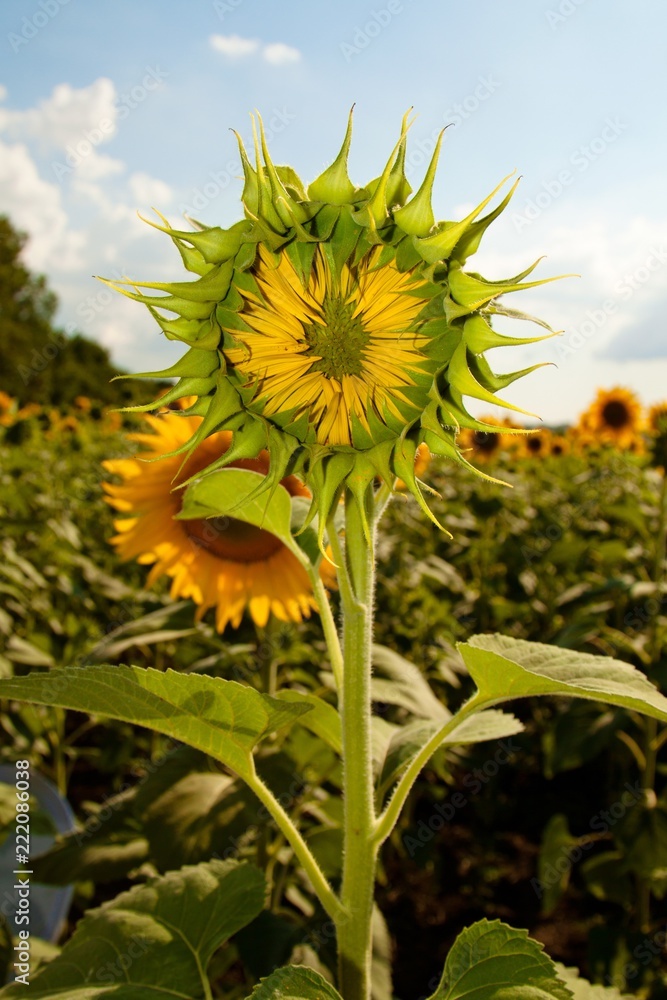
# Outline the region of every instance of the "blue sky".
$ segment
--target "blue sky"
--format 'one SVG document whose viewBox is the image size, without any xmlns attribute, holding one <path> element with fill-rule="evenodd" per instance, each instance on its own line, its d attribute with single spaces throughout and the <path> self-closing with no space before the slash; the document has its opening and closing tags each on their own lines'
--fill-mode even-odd
<svg viewBox="0 0 667 1000">
<path fill-rule="evenodd" d="M 209 224 L 230 224 L 239 217 L 240 169 L 232 127 L 249 137 L 249 112 L 258 107 L 269 126 L 273 159 L 292 163 L 306 181 L 316 176 L 337 151 L 350 105 L 356 103 L 351 175 L 360 184 L 378 174 L 395 141 L 403 112 L 412 104 L 418 115 L 410 137 L 410 180 L 417 187 L 435 134 L 449 123 L 434 201 L 438 217 L 457 218 L 515 168 L 523 177 L 513 203 L 488 234 L 474 266 L 489 278 L 508 277 L 542 254 L 541 275 L 575 272 L 581 276 L 511 298 L 507 304 L 540 314 L 564 334 L 556 340 L 512 353 L 509 365 L 556 362 L 508 390 L 507 398 L 553 422 L 571 419 L 588 403 L 598 385 L 627 384 L 647 403 L 666 397 L 667 201 L 664 181 L 667 6 L 657 0 L 516 0 L 502 4 L 494 0 L 380 0 L 376 2 L 232 0 L 4 0 L 0 12 L 0 208 L 31 235 L 26 255 L 31 267 L 44 272 L 61 299 L 60 321 L 105 343 L 118 364 L 136 370 L 164 367 L 180 352 L 159 335 L 148 313 L 93 282 L 92 274 L 169 279 L 180 271 L 169 241 L 136 219 L 153 205 L 176 222 L 187 209 Z M 501 371 L 507 366 L 500 350 L 492 360 Z"/>
</svg>

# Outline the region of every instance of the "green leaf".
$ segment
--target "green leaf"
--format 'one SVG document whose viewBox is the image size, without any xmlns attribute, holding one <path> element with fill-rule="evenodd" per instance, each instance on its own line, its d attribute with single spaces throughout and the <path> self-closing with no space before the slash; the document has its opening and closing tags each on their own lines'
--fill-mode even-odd
<svg viewBox="0 0 667 1000">
<path fill-rule="evenodd" d="M 277 537 L 302 563 L 307 558 L 291 533 L 292 509 L 290 495 L 283 486 L 277 485 L 273 488 L 262 488 L 266 478 L 259 473 L 243 469 L 229 468 L 216 471 L 192 483 L 185 492 L 182 509 L 176 517 L 183 519 L 219 517 L 233 517 L 263 529 Z"/>
<path fill-rule="evenodd" d="M 572 1000 L 572 993 L 558 977 L 554 963 L 545 955 L 541 944 L 529 938 L 526 931 L 514 929 L 497 920 L 493 921 L 482 920 L 463 931 L 455 941 L 446 960 L 443 977 L 436 991 L 428 1000 Z"/>
<path fill-rule="evenodd" d="M 265 890 L 264 874 L 250 865 L 215 860 L 208 863 L 171 872 L 124 893 L 97 909 L 87 913 L 59 955 L 31 980 L 29 995 L 42 1000 L 87 1000 L 110 997 L 120 1000 L 164 1000 L 177 997 L 198 1000 L 210 995 L 205 972 L 212 955 L 222 943 L 252 920 L 262 910 Z M 17 984 L 0 991 L 0 997 L 12 998 L 22 996 L 25 986 Z"/>
<path fill-rule="evenodd" d="M 72 667 L 0 681 L 0 697 L 66 708 L 117 719 L 150 728 L 199 749 L 225 764 L 242 777 L 247 778 L 253 774 L 252 751 L 264 736 L 295 720 L 309 709 L 308 705 L 287 704 L 236 682 L 206 676 L 123 666 L 93 666 L 84 668 Z"/>
<path fill-rule="evenodd" d="M 415 720 L 395 732 L 389 741 L 378 784 L 378 799 L 381 803 L 387 791 L 411 761 L 430 740 L 442 726 L 438 723 L 421 720 Z M 511 714 L 492 709 L 477 713 L 464 719 L 457 727 L 443 737 L 438 746 L 470 744 L 509 737 L 523 731 L 523 724 Z"/>
<path fill-rule="evenodd" d="M 341 719 L 339 712 L 331 705 L 318 696 L 312 693 L 307 693 L 291 689 L 284 689 L 276 693 L 277 699 L 296 705 L 307 706 L 310 710 L 300 718 L 300 724 L 324 741 L 338 754 L 342 755 L 342 742 Z"/>
<path fill-rule="evenodd" d="M 340 994 L 318 973 L 306 967 L 294 966 L 287 966 L 276 971 L 257 985 L 248 1000 L 278 1000 L 282 998 L 293 1000 L 342 1000 Z"/>
<path fill-rule="evenodd" d="M 560 963 L 556 963 L 558 974 L 572 992 L 575 1000 L 622 1000 L 629 999 L 627 994 L 622 994 L 614 987 L 609 987 L 591 984 L 587 980 L 580 978 L 578 970 L 565 967 Z"/>
<path fill-rule="evenodd" d="M 372 653 L 374 674 L 372 681 L 372 695 L 374 701 L 396 705 L 404 708 L 418 718 L 430 719 L 445 723 L 450 717 L 450 713 L 436 697 L 423 675 L 417 667 L 392 650 L 379 644 L 374 644 Z"/>
<path fill-rule="evenodd" d="M 189 601 L 172 602 L 147 614 L 130 620 L 107 634 L 87 655 L 87 663 L 106 663 L 117 658 L 129 648 L 166 642 L 196 634 L 200 630 L 194 622 L 193 602 Z"/>
<path fill-rule="evenodd" d="M 480 700 L 489 705 L 513 699 L 541 695 L 566 695 L 601 701 L 635 710 L 667 722 L 667 700 L 640 672 L 630 665 L 614 659 L 499 635 L 477 635 L 458 647 L 469 671 L 479 690 Z"/>
<path fill-rule="evenodd" d="M 572 865 L 570 858 L 571 849 L 578 844 L 578 839 L 570 833 L 566 816 L 562 814 L 553 815 L 544 830 L 538 864 L 538 879 L 542 890 L 541 907 L 543 913 L 550 913 L 555 907 L 562 894 L 566 890 L 570 880 Z"/>
</svg>

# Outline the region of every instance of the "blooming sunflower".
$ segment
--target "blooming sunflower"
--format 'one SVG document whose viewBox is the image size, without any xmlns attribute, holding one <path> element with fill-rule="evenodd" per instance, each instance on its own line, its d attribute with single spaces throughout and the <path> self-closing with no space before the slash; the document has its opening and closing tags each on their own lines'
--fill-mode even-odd
<svg viewBox="0 0 667 1000">
<path fill-rule="evenodd" d="M 549 443 L 549 454 L 555 457 L 561 457 L 568 454 L 571 449 L 570 441 L 566 435 L 562 434 L 552 434 Z"/>
<path fill-rule="evenodd" d="M 593 403 L 580 417 L 579 424 L 583 437 L 592 438 L 602 444 L 612 444 L 629 450 L 631 445 L 636 445 L 639 433 L 644 429 L 645 423 L 641 404 L 633 392 L 620 387 L 616 387 L 609 390 L 600 389 Z"/>
<path fill-rule="evenodd" d="M 109 460 L 103 463 L 106 470 L 122 479 L 120 484 L 104 483 L 108 503 L 124 516 L 113 522 L 118 533 L 112 541 L 123 560 L 137 559 L 139 563 L 152 566 L 148 581 L 149 586 L 164 574 L 171 578 L 171 597 L 192 598 L 199 606 L 196 618 L 200 619 L 210 607 L 216 607 L 216 627 L 221 633 L 228 624 L 238 628 L 246 606 L 257 625 L 265 626 L 271 613 L 281 620 L 299 621 L 317 607 L 306 571 L 278 538 L 264 530 L 233 518 L 176 520 L 182 506 L 184 492 L 173 487 L 196 475 L 229 450 L 232 439 L 230 431 L 220 431 L 204 439 L 183 464 L 172 453 L 196 434 L 203 418 L 170 411 L 145 418 L 153 432 L 127 435 L 148 449 L 143 453 L 130 459 Z M 256 458 L 236 460 L 231 466 L 265 474 L 269 466 L 268 455 L 263 450 Z M 288 476 L 281 482 L 291 496 L 309 497 L 309 493 L 296 476 Z M 323 574 L 328 563 L 323 559 Z"/>
<path fill-rule="evenodd" d="M 227 229 L 199 225 L 191 232 L 172 229 L 163 217 L 154 226 L 170 236 L 195 280 L 180 282 L 108 282 L 129 297 L 146 305 L 167 337 L 183 341 L 189 349 L 180 362 L 163 372 L 142 373 L 142 377 L 178 378 L 178 383 L 159 400 L 138 409 L 149 410 L 193 394 L 198 398 L 187 414 L 203 417 L 192 439 L 182 442 L 181 451 L 190 455 L 207 436 L 228 429 L 234 436 L 228 455 L 252 460 L 265 448 L 272 458 L 261 489 L 273 491 L 286 475 L 298 473 L 312 491 L 310 518 L 318 517 L 319 540 L 343 490 L 349 488 L 365 520 L 364 497 L 378 475 L 391 489 L 400 477 L 433 521 L 413 468 L 419 445 L 468 466 L 455 441 L 460 429 L 496 433 L 468 413 L 463 396 L 518 410 L 495 394 L 538 366 L 501 376 L 494 373 L 484 355 L 488 349 L 544 339 L 504 337 L 491 328 L 495 313 L 530 319 L 500 303 L 501 296 L 553 280 L 525 281 L 538 262 L 508 280 L 489 281 L 464 267 L 490 224 L 506 208 L 518 182 L 490 212 L 482 214 L 506 180 L 462 220 L 435 222 L 431 199 L 443 134 L 439 139 L 423 183 L 413 197 L 404 171 L 408 126 L 406 114 L 399 138 L 380 176 L 361 188 L 353 184 L 346 170 L 353 126 L 352 115 L 337 159 L 307 188 L 291 167 L 275 165 L 269 154 L 260 117 L 258 136 L 253 119 L 255 166 L 237 135 L 244 174 L 244 219 Z M 233 459 L 221 455 L 213 467 L 221 468 Z"/>
<path fill-rule="evenodd" d="M 663 401 L 650 407 L 648 415 L 648 429 L 650 434 L 654 435 L 658 435 L 667 433 L 667 401 Z"/>
<path fill-rule="evenodd" d="M 504 424 L 492 417 L 483 417 L 484 426 L 498 428 L 494 430 L 479 430 L 467 428 L 461 431 L 457 443 L 463 451 L 470 452 L 473 460 L 482 463 L 488 462 L 498 457 L 506 445 L 507 441 L 503 430 Z"/>
<path fill-rule="evenodd" d="M 551 453 L 552 435 L 548 429 L 544 428 L 540 428 L 526 436 L 522 443 L 522 452 L 525 457 L 534 458 L 542 458 Z"/>
</svg>

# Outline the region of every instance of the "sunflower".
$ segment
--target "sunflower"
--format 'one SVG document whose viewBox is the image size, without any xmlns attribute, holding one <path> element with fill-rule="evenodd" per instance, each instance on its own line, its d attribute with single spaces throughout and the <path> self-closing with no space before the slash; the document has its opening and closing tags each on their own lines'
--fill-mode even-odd
<svg viewBox="0 0 667 1000">
<path fill-rule="evenodd" d="M 496 425 L 499 431 L 472 430 L 467 428 L 461 431 L 457 443 L 464 452 L 470 452 L 472 460 L 483 463 L 490 461 L 498 457 L 507 444 L 506 436 L 502 429 L 505 425 L 491 416 L 481 418 L 486 426 Z"/>
<path fill-rule="evenodd" d="M 125 516 L 113 522 L 118 534 L 111 540 L 123 560 L 137 559 L 139 563 L 152 566 L 148 581 L 151 586 L 163 573 L 171 578 L 171 597 L 192 598 L 199 606 L 196 617 L 200 620 L 209 608 L 216 607 L 216 627 L 221 633 L 229 623 L 238 628 L 246 606 L 257 626 L 265 626 L 271 613 L 282 621 L 300 621 L 317 607 L 306 571 L 280 541 L 269 532 L 233 518 L 175 520 L 182 506 L 184 491 L 173 488 L 207 467 L 227 451 L 233 435 L 225 430 L 207 437 L 182 465 L 181 459 L 170 454 L 195 434 L 202 419 L 168 411 L 145 419 L 153 432 L 127 435 L 148 450 L 130 459 L 109 460 L 103 463 L 106 470 L 122 479 L 120 484 L 104 483 L 108 503 Z M 269 464 L 268 455 L 262 451 L 256 458 L 232 462 L 232 466 L 266 474 Z M 309 497 L 309 492 L 295 475 L 281 481 L 291 496 Z M 160 458 L 159 462 L 143 461 Z"/>
<path fill-rule="evenodd" d="M 312 493 L 310 518 L 318 517 L 320 539 L 342 493 L 348 487 L 365 520 L 365 494 L 378 475 L 390 489 L 399 478 L 434 521 L 415 475 L 415 456 L 421 443 L 432 453 L 469 465 L 456 444 L 460 428 L 492 435 L 497 432 L 467 412 L 467 397 L 519 410 L 495 394 L 538 366 L 498 376 L 491 370 L 485 351 L 544 339 L 507 337 L 491 328 L 494 315 L 521 315 L 506 307 L 501 297 L 557 279 L 526 280 L 538 262 L 511 278 L 489 281 L 465 267 L 487 228 L 509 204 L 517 182 L 497 205 L 483 214 L 509 177 L 460 221 L 435 220 L 431 198 L 444 132 L 440 136 L 420 187 L 413 195 L 405 171 L 409 115 L 404 116 L 400 136 L 380 175 L 361 188 L 353 184 L 346 171 L 352 133 L 352 114 L 337 159 L 307 186 L 292 167 L 273 164 L 260 117 L 254 130 L 255 165 L 237 135 L 244 175 L 243 218 L 227 229 L 197 224 L 192 232 L 173 229 L 165 218 L 151 224 L 171 237 L 194 280 L 169 282 L 112 281 L 108 284 L 147 307 L 166 336 L 188 345 L 182 360 L 163 372 L 142 372 L 142 377 L 179 379 L 162 398 L 134 410 L 151 410 L 194 394 L 197 399 L 188 413 L 205 418 L 182 451 L 192 453 L 207 436 L 228 428 L 233 433 L 233 457 L 255 458 L 263 448 L 272 456 L 263 488 L 269 492 L 288 474 L 299 474 Z"/>
<path fill-rule="evenodd" d="M 648 415 L 648 429 L 650 434 L 655 436 L 667 433 L 667 401 L 663 401 L 650 407 Z"/>
<path fill-rule="evenodd" d="M 522 442 L 522 453 L 524 457 L 535 458 L 542 458 L 551 453 L 552 434 L 547 428 L 540 428 L 529 434 L 525 438 Z"/>
<path fill-rule="evenodd" d="M 585 437 L 589 437 L 603 444 L 612 444 L 629 450 L 631 445 L 636 446 L 639 433 L 644 429 L 645 423 L 641 404 L 635 395 L 629 390 L 619 387 L 608 390 L 600 389 L 593 403 L 580 417 L 579 427 Z"/>
<path fill-rule="evenodd" d="M 289 414 L 290 423 L 305 417 L 314 430 L 317 442 L 323 445 L 352 446 L 354 420 L 370 435 L 372 418 L 379 422 L 387 412 L 402 422 L 402 408 L 412 405 L 408 392 L 424 381 L 426 337 L 415 332 L 412 325 L 428 301 L 415 294 L 416 280 L 411 272 L 401 273 L 392 262 L 378 269 L 381 248 L 375 248 L 355 266 L 343 265 L 337 279 L 321 247 L 317 245 L 305 288 L 287 255 L 281 255 L 276 266 L 263 246 L 254 276 L 258 290 L 242 289 L 246 306 L 241 315 L 248 329 L 234 334 L 239 347 L 227 350 L 227 359 L 244 376 L 246 388 L 255 387 L 255 405 L 268 418 Z"/>
<path fill-rule="evenodd" d="M 571 449 L 570 441 L 566 435 L 562 434 L 553 434 L 550 439 L 548 451 L 550 455 L 556 457 L 561 457 L 568 454 Z"/>
</svg>

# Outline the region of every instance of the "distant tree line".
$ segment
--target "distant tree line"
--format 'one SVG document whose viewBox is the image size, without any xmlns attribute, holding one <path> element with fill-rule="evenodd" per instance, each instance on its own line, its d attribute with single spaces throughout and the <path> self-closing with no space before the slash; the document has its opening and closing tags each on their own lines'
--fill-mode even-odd
<svg viewBox="0 0 667 1000">
<path fill-rule="evenodd" d="M 101 404 L 116 406 L 148 401 L 159 388 L 160 383 L 126 381 L 110 382 L 113 377 L 124 372 L 112 364 L 109 351 L 81 334 L 69 336 L 53 324 L 58 303 L 56 295 L 49 289 L 45 277 L 32 274 L 21 260 L 21 253 L 27 238 L 25 234 L 17 231 L 6 216 L 0 216 L 0 389 L 24 404 L 32 402 L 63 407 L 71 405 L 78 396 L 84 396 Z"/>
</svg>

